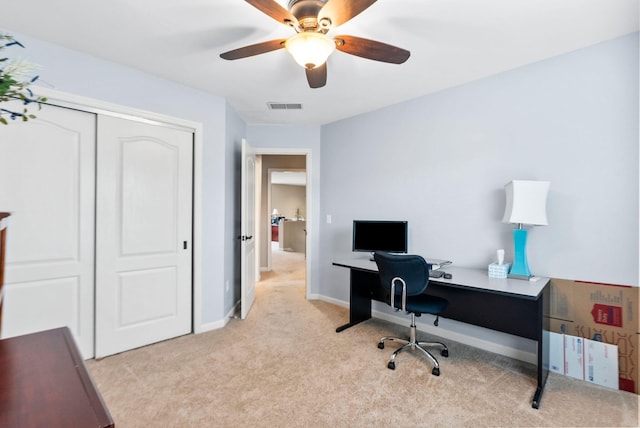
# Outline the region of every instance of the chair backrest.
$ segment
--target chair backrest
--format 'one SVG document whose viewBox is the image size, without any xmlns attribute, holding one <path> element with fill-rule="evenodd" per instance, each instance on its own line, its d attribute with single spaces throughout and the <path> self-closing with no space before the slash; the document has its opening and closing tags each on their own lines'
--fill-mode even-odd
<svg viewBox="0 0 640 428">
<path fill-rule="evenodd" d="M 391 290 L 391 282 L 394 278 L 398 277 L 402 279 L 406 285 L 408 296 L 412 296 L 422 294 L 428 286 L 429 278 L 429 266 L 423 257 L 418 255 L 392 254 L 384 252 L 374 252 L 374 259 L 378 267 L 380 277 L 382 286 L 389 291 Z M 395 291 L 396 295 L 401 295 L 401 288 L 400 284 L 396 284 Z"/>
</svg>

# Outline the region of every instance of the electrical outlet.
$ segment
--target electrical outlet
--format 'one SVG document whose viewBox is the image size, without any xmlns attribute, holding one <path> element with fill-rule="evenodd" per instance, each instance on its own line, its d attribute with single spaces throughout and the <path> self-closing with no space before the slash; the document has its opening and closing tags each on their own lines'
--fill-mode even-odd
<svg viewBox="0 0 640 428">
<path fill-rule="evenodd" d="M 230 288 L 230 281 L 228 280 L 226 280 L 225 285 L 225 291 L 228 292 Z"/>
<path fill-rule="evenodd" d="M 331 224 L 332 222 L 332 216 L 329 214 L 327 214 L 326 218 L 326 222 L 327 224 Z"/>
</svg>

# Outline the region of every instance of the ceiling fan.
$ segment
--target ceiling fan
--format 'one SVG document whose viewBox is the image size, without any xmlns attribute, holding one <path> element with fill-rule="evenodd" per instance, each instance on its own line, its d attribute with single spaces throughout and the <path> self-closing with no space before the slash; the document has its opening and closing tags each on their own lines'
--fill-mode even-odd
<svg viewBox="0 0 640 428">
<path fill-rule="evenodd" d="M 327 76 L 326 60 L 335 49 L 353 55 L 377 61 L 398 64 L 404 63 L 410 56 L 409 51 L 387 44 L 355 36 L 341 35 L 332 38 L 326 35 L 332 29 L 343 24 L 359 14 L 373 4 L 377 0 L 289 0 L 287 10 L 274 0 L 244 0 L 280 23 L 290 26 L 296 31 L 296 35 L 288 39 L 278 39 L 255 44 L 222 53 L 220 57 L 227 60 L 234 60 L 262 54 L 284 48 L 290 53 L 299 64 L 305 68 L 308 83 L 311 88 L 325 87 Z"/>
</svg>

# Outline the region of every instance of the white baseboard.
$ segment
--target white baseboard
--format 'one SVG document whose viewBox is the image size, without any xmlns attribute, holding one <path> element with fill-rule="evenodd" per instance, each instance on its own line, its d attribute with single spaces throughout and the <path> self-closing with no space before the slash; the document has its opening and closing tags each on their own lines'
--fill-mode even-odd
<svg viewBox="0 0 640 428">
<path fill-rule="evenodd" d="M 194 334 L 198 334 L 222 328 L 226 326 L 228 322 L 228 318 L 219 321 L 208 323 L 201 324 L 200 326 L 196 326 L 194 329 Z"/>
<path fill-rule="evenodd" d="M 313 299 L 318 300 L 324 301 L 331 304 L 341 307 L 349 308 L 349 303 L 344 301 L 329 297 L 323 295 L 315 294 Z"/>
<path fill-rule="evenodd" d="M 433 325 L 434 316 L 424 314 L 421 318 L 417 319 L 416 326 L 420 331 L 454 341 L 490 352 L 533 364 L 537 364 L 537 352 L 534 347 L 533 341 L 492 330 L 443 318 L 440 318 L 439 327 Z M 372 317 L 380 319 L 400 325 L 409 328 L 410 320 L 409 316 L 400 313 L 394 314 L 372 308 Z M 317 299 L 342 307 L 349 307 L 348 302 L 317 294 Z"/>
<path fill-rule="evenodd" d="M 239 308 L 240 302 L 237 302 L 231 310 L 227 314 L 224 319 L 217 321 L 209 323 L 202 324 L 194 328 L 194 334 L 197 334 L 219 329 L 225 327 L 228 323 L 231 318 L 232 318 Z"/>
</svg>

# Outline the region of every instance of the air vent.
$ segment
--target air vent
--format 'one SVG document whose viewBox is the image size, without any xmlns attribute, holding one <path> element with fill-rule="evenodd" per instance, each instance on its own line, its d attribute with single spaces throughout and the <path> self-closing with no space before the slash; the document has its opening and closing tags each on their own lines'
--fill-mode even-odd
<svg viewBox="0 0 640 428">
<path fill-rule="evenodd" d="M 298 103 L 285 103 L 271 102 L 267 102 L 268 106 L 270 110 L 301 110 L 302 108 L 302 104 Z"/>
</svg>

